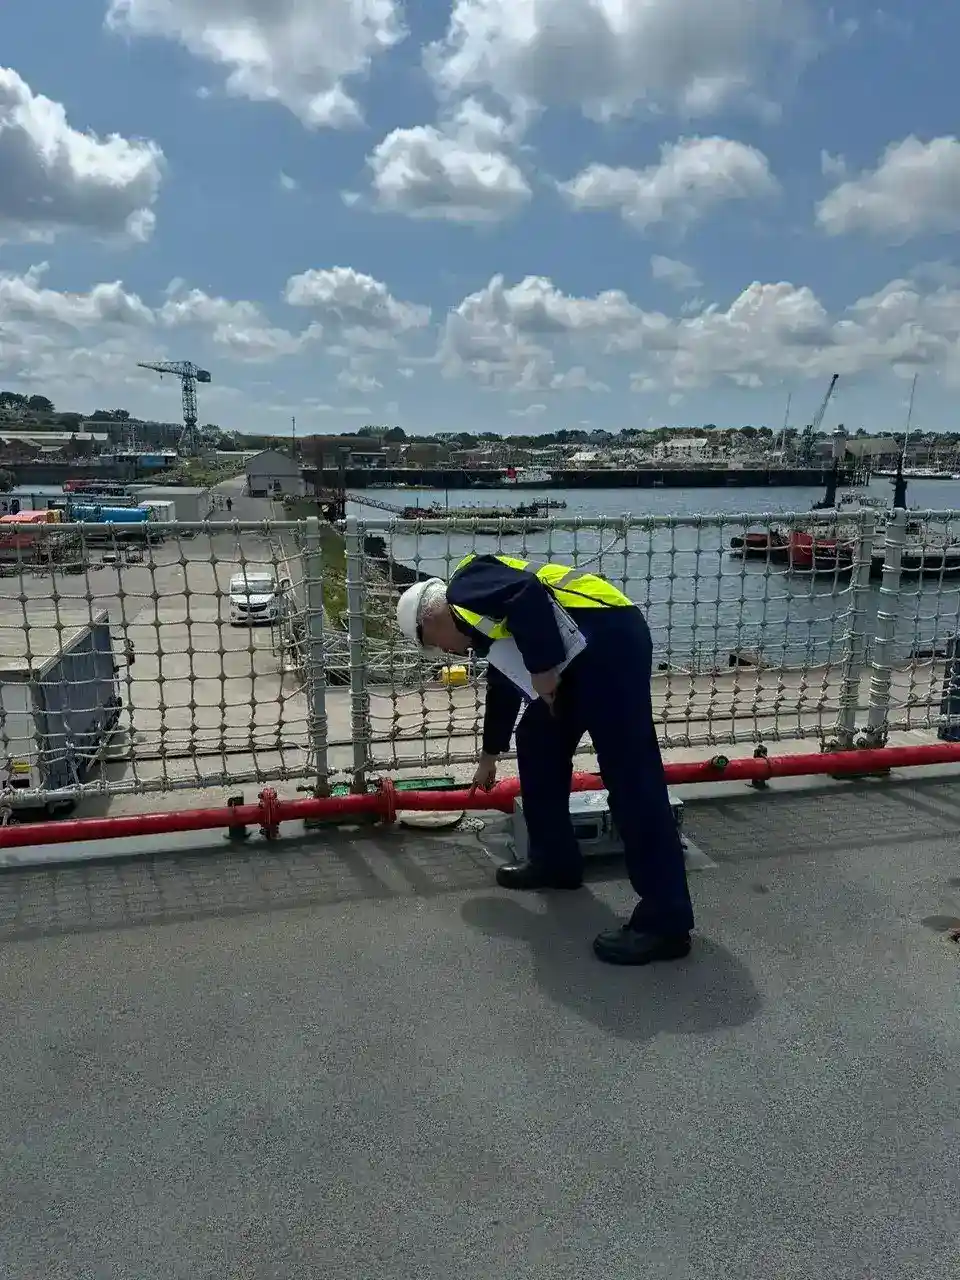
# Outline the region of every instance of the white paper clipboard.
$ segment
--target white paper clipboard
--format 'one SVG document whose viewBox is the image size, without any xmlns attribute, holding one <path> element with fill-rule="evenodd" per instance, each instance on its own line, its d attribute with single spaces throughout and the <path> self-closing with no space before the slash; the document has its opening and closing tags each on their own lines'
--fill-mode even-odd
<svg viewBox="0 0 960 1280">
<path fill-rule="evenodd" d="M 512 637 L 493 641 L 487 656 L 488 661 L 503 675 L 513 683 L 528 700 L 534 701 L 538 696 L 533 686 L 531 674 L 525 665 L 516 642 Z M 587 647 L 586 639 L 567 611 L 553 601 L 554 617 L 564 645 L 565 659 L 556 669 L 560 673 Z"/>
</svg>

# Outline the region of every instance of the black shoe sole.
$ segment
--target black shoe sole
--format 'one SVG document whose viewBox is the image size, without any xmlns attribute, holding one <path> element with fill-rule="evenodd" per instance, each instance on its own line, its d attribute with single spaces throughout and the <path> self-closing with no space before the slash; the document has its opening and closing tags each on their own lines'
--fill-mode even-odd
<svg viewBox="0 0 960 1280">
<path fill-rule="evenodd" d="M 581 879 L 568 881 L 554 880 L 525 883 L 519 883 L 506 879 L 502 879 L 498 871 L 495 882 L 501 887 L 514 892 L 534 892 L 546 890 L 565 891 L 575 891 L 584 887 Z"/>
<path fill-rule="evenodd" d="M 595 941 L 594 952 L 598 959 L 605 963 L 614 965 L 638 967 L 653 963 L 679 960 L 688 957 L 692 948 L 691 942 L 689 941 L 666 944 L 646 952 L 638 952 L 620 951 L 615 948 L 608 949 Z"/>
</svg>

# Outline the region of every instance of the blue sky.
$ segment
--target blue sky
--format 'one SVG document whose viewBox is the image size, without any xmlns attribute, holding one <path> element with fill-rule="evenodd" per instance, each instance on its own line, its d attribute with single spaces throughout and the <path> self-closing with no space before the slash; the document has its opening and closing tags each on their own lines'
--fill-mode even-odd
<svg viewBox="0 0 960 1280">
<path fill-rule="evenodd" d="M 212 386 L 202 389 L 201 418 L 231 429 L 285 430 L 293 413 L 302 432 L 335 432 L 375 421 L 422 432 L 781 422 L 788 391 L 797 425 L 812 415 L 833 371 L 842 374 L 832 420 L 875 431 L 901 426 L 911 377 L 920 373 L 915 425 L 955 430 L 960 376 L 960 161 L 954 81 L 960 14 L 945 6 L 750 0 L 362 0 L 35 0 L 0 11 L 0 388 L 45 392 L 63 408 L 125 407 L 145 417 L 177 418 L 177 388 L 137 369 L 136 360 L 191 359 L 212 370 Z"/>
</svg>

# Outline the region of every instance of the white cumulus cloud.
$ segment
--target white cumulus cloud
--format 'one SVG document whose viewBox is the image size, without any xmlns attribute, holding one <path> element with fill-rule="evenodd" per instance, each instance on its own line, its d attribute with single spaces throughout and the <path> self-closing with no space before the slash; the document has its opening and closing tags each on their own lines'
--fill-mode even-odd
<svg viewBox="0 0 960 1280">
<path fill-rule="evenodd" d="M 508 286 L 502 275 L 497 275 L 481 290 L 466 297 L 457 308 L 457 314 L 473 322 L 498 321 L 528 333 L 543 333 L 610 329 L 635 320 L 641 313 L 620 289 L 605 291 L 593 297 L 581 297 L 565 294 L 548 278 L 529 275 L 516 285 Z"/>
<path fill-rule="evenodd" d="M 342 369 L 337 376 L 337 384 L 344 390 L 355 393 L 369 394 L 378 390 L 382 389 L 382 384 L 372 375 L 356 369 Z"/>
<path fill-rule="evenodd" d="M 421 218 L 431 218 L 462 222 L 491 222 L 514 213 L 528 201 L 532 192 L 522 172 L 507 150 L 512 130 L 504 119 L 488 114 L 475 100 L 469 99 L 438 126 L 419 126 L 394 130 L 379 143 L 368 158 L 377 205 L 383 210 Z"/>
<path fill-rule="evenodd" d="M 609 385 L 591 376 L 584 366 L 575 366 L 552 377 L 549 389 L 558 391 L 583 390 L 594 392 L 610 392 Z"/>
<path fill-rule="evenodd" d="M 106 21 L 112 29 L 132 35 L 162 37 L 179 43 L 195 56 L 225 69 L 227 92 L 253 100 L 280 103 L 310 127 L 341 127 L 359 121 L 361 112 L 346 83 L 367 72 L 374 58 L 394 46 L 404 35 L 398 0 L 110 0 Z"/>
<path fill-rule="evenodd" d="M 863 172 L 856 178 L 839 183 L 817 207 L 817 222 L 830 235 L 864 231 L 899 244 L 924 233 L 948 233 L 960 231 L 960 139 L 954 136 L 938 137 L 926 143 L 912 136 L 887 148 L 876 169 Z"/>
<path fill-rule="evenodd" d="M 845 376 L 893 370 L 904 373 L 923 367 L 938 370 L 955 383 L 960 377 L 960 290 L 940 288 L 927 293 L 907 280 L 894 280 L 876 294 L 861 298 L 839 313 L 831 315 L 808 287 L 787 283 L 752 283 L 726 309 L 712 305 L 695 317 L 672 321 L 653 345 L 637 342 L 647 380 L 655 386 L 684 390 L 727 382 L 745 387 L 766 385 L 779 378 L 827 378 L 833 371 Z"/>
<path fill-rule="evenodd" d="M 381 333 L 388 337 L 423 328 L 430 322 L 430 308 L 394 298 L 385 284 L 352 268 L 338 267 L 328 269 L 312 269 L 289 277 L 283 295 L 289 305 L 312 308 L 323 322 L 340 327 L 348 337 L 364 332 Z"/>
<path fill-rule="evenodd" d="M 824 149 L 820 153 L 820 162 L 821 172 L 826 176 L 839 179 L 847 177 L 847 166 L 845 158 L 841 155 L 835 155 Z"/>
<path fill-rule="evenodd" d="M 43 287 L 41 279 L 46 270 L 46 264 L 41 264 L 20 275 L 0 275 L 0 322 L 10 321 L 36 325 L 53 325 L 81 329 L 99 326 L 142 326 L 152 324 L 154 319 L 153 311 L 135 294 L 126 291 L 120 282 L 98 283 L 86 292 L 63 292 Z"/>
<path fill-rule="evenodd" d="M 322 324 L 314 323 L 299 333 L 270 324 L 257 304 L 247 300 L 235 300 L 210 295 L 198 288 L 188 289 L 182 280 L 174 280 L 167 288 L 166 299 L 156 312 L 160 324 L 169 327 L 192 326 L 207 330 L 214 344 L 233 359 L 251 363 L 264 363 L 298 354 L 309 344 L 319 342 L 323 333 Z"/>
<path fill-rule="evenodd" d="M 787 281 L 753 281 L 731 299 L 699 304 L 695 314 L 679 299 L 669 312 L 646 309 L 618 289 L 585 295 L 566 292 L 548 277 L 528 276 L 512 284 L 500 275 L 461 299 L 429 333 L 437 342 L 434 356 L 403 355 L 400 370 L 416 371 L 424 395 L 430 395 L 429 378 L 463 379 L 484 389 L 522 395 L 521 404 L 546 403 L 566 394 L 599 393 L 628 381 L 638 390 L 677 394 L 693 389 L 825 380 L 835 371 L 845 378 L 925 371 L 960 389 L 960 281 L 943 263 L 932 263 L 842 307 L 827 307 L 808 286 Z M 214 407 L 233 366 L 291 360 L 297 373 L 316 378 L 318 355 L 345 362 L 339 373 L 323 373 L 353 400 L 381 392 L 384 350 L 396 357 L 398 336 L 428 331 L 429 308 L 395 298 L 385 284 L 351 268 L 312 269 L 288 280 L 289 302 L 309 309 L 309 325 L 298 332 L 276 324 L 264 304 L 214 295 L 175 279 L 154 304 L 115 281 L 103 281 L 75 291 L 52 288 L 51 274 L 42 264 L 22 273 L 0 273 L 0 385 L 50 394 L 64 408 L 113 403 L 174 416 L 167 387 L 159 390 L 136 369 L 137 360 L 190 357 L 218 372 L 209 403 Z"/>
<path fill-rule="evenodd" d="M 446 377 L 467 376 L 484 386 L 532 392 L 586 388 L 605 389 L 580 366 L 557 373 L 555 344 L 573 345 L 576 340 L 595 341 L 640 323 L 644 314 L 620 290 L 605 291 L 591 298 L 565 294 L 548 278 L 531 276 L 509 287 L 502 276 L 494 276 L 483 289 L 467 296 L 447 316 L 440 338 L 438 360 Z"/>
<path fill-rule="evenodd" d="M 640 231 L 658 223 L 669 222 L 682 230 L 719 205 L 734 200 L 753 200 L 771 197 L 778 189 L 765 155 L 755 148 L 723 137 L 695 137 L 662 146 L 660 162 L 640 170 L 593 164 L 559 188 L 574 209 L 616 210 L 629 225 Z"/>
<path fill-rule="evenodd" d="M 702 283 L 693 267 L 684 262 L 661 255 L 652 255 L 650 262 L 651 274 L 654 279 L 659 280 L 679 291 L 690 291 L 698 289 Z"/>
<path fill-rule="evenodd" d="M 752 282 L 731 303 L 703 305 L 696 315 L 646 311 L 621 294 L 580 297 L 565 294 L 549 279 L 534 276 L 512 287 L 496 276 L 484 289 L 467 296 L 448 316 L 440 336 L 437 359 L 446 378 L 466 378 L 487 388 L 530 393 L 579 389 L 603 390 L 607 373 L 629 358 L 634 389 L 676 392 L 719 386 L 759 387 L 788 378 L 797 380 L 894 372 L 905 374 L 921 367 L 938 372 L 954 385 L 960 385 L 960 289 L 954 285 L 927 286 L 915 280 L 898 280 L 832 314 L 809 287 L 788 282 Z M 568 365 L 572 356 L 579 362 L 559 373 L 558 364 Z"/>
<path fill-rule="evenodd" d="M 212 335 L 213 342 L 227 351 L 233 358 L 250 363 L 269 363 L 281 357 L 288 357 L 301 353 L 308 342 L 319 339 L 322 332 L 320 326 L 311 326 L 299 333 L 293 333 L 285 329 L 264 324 L 258 325 L 232 321 L 226 321 L 215 326 Z"/>
<path fill-rule="evenodd" d="M 134 239 L 148 239 L 154 225 L 153 205 L 162 179 L 163 153 L 154 143 L 127 139 L 116 133 L 103 138 L 70 126 L 63 105 L 35 92 L 13 69 L 0 67 L 0 237 L 45 239 L 64 229 L 75 228 L 99 235 L 125 234 Z"/>
<path fill-rule="evenodd" d="M 83 291 L 59 291 L 42 283 L 48 267 L 41 263 L 20 274 L 0 273 L 0 385 L 51 394 L 64 387 L 118 385 L 136 379 L 136 361 L 144 358 L 155 319 L 152 309 L 136 294 L 126 290 L 120 281 L 98 283 Z"/>
<path fill-rule="evenodd" d="M 22 274 L 0 274 L 0 380 L 35 386 L 73 386 L 82 381 L 117 387 L 118 396 L 126 386 L 142 386 L 142 376 L 137 370 L 137 361 L 171 358 L 157 340 L 158 334 L 191 328 L 190 345 L 200 363 L 215 351 L 223 358 L 245 363 L 265 363 L 300 354 L 321 342 L 323 327 L 316 321 L 297 333 L 271 324 L 254 302 L 212 296 L 175 279 L 160 304 L 153 308 L 118 281 L 97 283 L 85 291 L 63 291 L 45 286 L 46 264 L 41 263 Z M 214 394 L 227 394 L 220 378 Z"/>
<path fill-rule="evenodd" d="M 708 115 L 736 99 L 758 93 L 787 64 L 808 52 L 809 13 L 805 0 L 454 0 L 447 32 L 427 53 L 428 67 L 443 90 L 459 94 L 478 88 L 491 90 L 510 103 L 575 106 L 597 119 L 626 114 L 639 109 L 678 109 L 689 115 Z"/>
<path fill-rule="evenodd" d="M 211 296 L 199 289 L 186 289 L 181 281 L 174 281 L 167 291 L 167 299 L 158 311 L 160 322 L 170 326 L 195 324 L 204 325 L 261 323 L 261 314 L 257 305 L 245 300 L 233 301 L 220 297 Z"/>
</svg>

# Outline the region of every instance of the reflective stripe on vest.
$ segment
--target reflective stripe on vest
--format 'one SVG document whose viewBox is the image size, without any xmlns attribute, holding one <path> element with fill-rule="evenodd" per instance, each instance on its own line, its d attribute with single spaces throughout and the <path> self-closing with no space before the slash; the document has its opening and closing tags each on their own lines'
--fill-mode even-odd
<svg viewBox="0 0 960 1280">
<path fill-rule="evenodd" d="M 533 573 L 548 588 L 558 604 L 568 611 L 589 608 L 632 607 L 633 603 L 625 594 L 601 577 L 578 569 L 549 562 L 528 561 L 504 555 L 496 555 L 496 559 L 510 568 Z M 491 640 L 506 638 L 511 634 L 505 622 L 493 619 L 456 605 L 450 605 L 451 611 L 465 623 Z M 471 553 L 459 562 L 454 572 L 458 572 L 477 557 Z"/>
<path fill-rule="evenodd" d="M 451 612 L 472 628 L 491 640 L 504 639 L 510 636 L 509 630 L 503 622 L 497 622 L 490 618 L 459 606 L 449 605 Z"/>
</svg>

